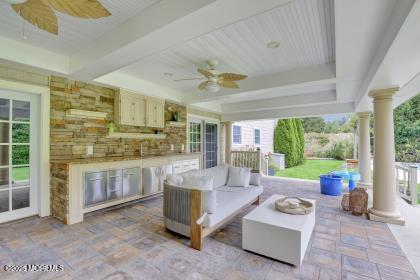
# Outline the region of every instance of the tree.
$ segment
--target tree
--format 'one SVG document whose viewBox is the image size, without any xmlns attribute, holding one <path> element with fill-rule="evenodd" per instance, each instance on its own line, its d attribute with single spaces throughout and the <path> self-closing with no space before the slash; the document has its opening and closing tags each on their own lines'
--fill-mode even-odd
<svg viewBox="0 0 420 280">
<path fill-rule="evenodd" d="M 418 95 L 397 107 L 394 111 L 394 132 L 396 159 L 397 161 L 412 162 L 420 162 L 420 93 Z"/>
<path fill-rule="evenodd" d="M 311 132 L 321 133 L 324 132 L 325 126 L 325 122 L 323 118 L 319 117 L 313 117 L 309 118 L 302 118 L 301 120 L 303 128 L 306 133 Z"/>
<path fill-rule="evenodd" d="M 305 144 L 304 135 L 304 131 L 301 120 L 299 119 L 294 119 L 296 130 L 296 135 L 298 142 L 298 164 L 303 164 L 304 160 L 304 148 Z"/>
<path fill-rule="evenodd" d="M 277 125 L 274 131 L 274 138 L 273 140 L 274 152 L 279 153 L 285 154 L 285 158 L 286 166 L 289 167 L 295 166 L 303 163 L 303 151 L 302 142 L 304 146 L 303 129 L 299 120 L 291 119 L 283 119 L 278 121 Z"/>
</svg>

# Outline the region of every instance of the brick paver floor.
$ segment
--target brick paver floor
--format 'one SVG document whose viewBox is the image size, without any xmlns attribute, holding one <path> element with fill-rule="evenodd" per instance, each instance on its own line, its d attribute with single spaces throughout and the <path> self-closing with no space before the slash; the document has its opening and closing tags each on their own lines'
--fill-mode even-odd
<svg viewBox="0 0 420 280">
<path fill-rule="evenodd" d="M 195 279 L 418 279 L 406 257 L 386 224 L 372 222 L 363 217 L 356 217 L 339 209 L 340 198 L 320 195 L 317 183 L 277 179 L 263 178 L 264 189 L 263 200 L 275 193 L 317 199 L 316 225 L 302 266 L 297 267 L 241 250 L 241 218 L 256 206 L 250 206 L 227 225 L 205 241 L 205 245 L 203 251 L 196 251 L 188 247 L 188 239 L 165 230 L 162 220 L 162 197 L 156 198 L 104 212 L 95 213 L 86 217 L 84 222 L 73 225 L 64 225 L 53 218 L 29 218 L 11 223 L 0 225 L 0 265 L 50 264 L 64 264 L 64 272 L 10 272 L 0 271 L 0 279 Z"/>
</svg>

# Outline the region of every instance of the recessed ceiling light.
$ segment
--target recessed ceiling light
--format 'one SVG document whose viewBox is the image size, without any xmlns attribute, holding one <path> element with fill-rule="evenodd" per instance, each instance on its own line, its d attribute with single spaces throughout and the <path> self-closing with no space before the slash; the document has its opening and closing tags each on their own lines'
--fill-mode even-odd
<svg viewBox="0 0 420 280">
<path fill-rule="evenodd" d="M 266 44 L 267 48 L 269 48 L 274 49 L 279 47 L 280 45 L 281 44 L 277 41 L 272 41 L 268 43 L 267 42 L 267 46 Z"/>
<path fill-rule="evenodd" d="M 167 72 L 163 74 L 168 77 L 172 77 L 175 75 L 172 73 L 167 73 Z"/>
</svg>

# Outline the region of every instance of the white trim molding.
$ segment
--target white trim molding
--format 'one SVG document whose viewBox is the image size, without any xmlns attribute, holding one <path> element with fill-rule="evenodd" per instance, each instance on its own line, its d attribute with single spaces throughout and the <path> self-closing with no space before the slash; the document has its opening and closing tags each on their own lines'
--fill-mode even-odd
<svg viewBox="0 0 420 280">
<path fill-rule="evenodd" d="M 49 153 L 50 145 L 50 90 L 48 86 L 35 85 L 27 83 L 2 79 L 0 79 L 0 88 L 2 89 L 40 95 L 40 148 L 40 169 L 39 180 L 38 213 L 40 217 L 50 216 L 50 151 Z"/>
</svg>

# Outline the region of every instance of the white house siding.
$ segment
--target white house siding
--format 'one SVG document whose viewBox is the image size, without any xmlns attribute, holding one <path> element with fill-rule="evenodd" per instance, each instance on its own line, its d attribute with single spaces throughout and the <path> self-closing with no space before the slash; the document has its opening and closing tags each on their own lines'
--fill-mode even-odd
<svg viewBox="0 0 420 280">
<path fill-rule="evenodd" d="M 241 132 L 242 136 L 242 140 L 240 145 L 232 143 L 232 150 L 239 150 L 244 149 L 248 146 L 249 147 L 260 147 L 262 153 L 273 152 L 273 134 L 276 122 L 276 120 L 260 120 L 256 121 L 250 121 L 236 122 L 232 125 L 239 125 L 242 127 Z M 261 131 L 261 145 L 254 145 L 254 129 L 258 127 Z"/>
</svg>

